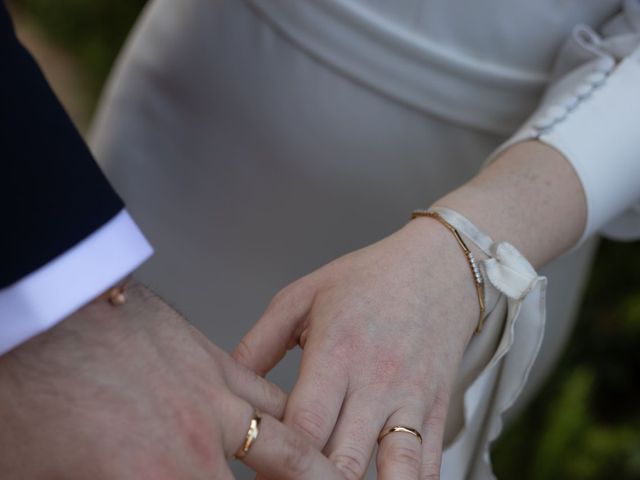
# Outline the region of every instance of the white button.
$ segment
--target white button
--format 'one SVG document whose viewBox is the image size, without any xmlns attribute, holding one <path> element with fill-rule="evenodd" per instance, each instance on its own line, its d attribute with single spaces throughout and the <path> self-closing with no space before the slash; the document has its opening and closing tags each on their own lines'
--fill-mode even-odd
<svg viewBox="0 0 640 480">
<path fill-rule="evenodd" d="M 596 66 L 596 70 L 605 74 L 610 72 L 614 69 L 615 62 L 612 58 L 606 57 L 602 57 L 598 62 Z"/>
<path fill-rule="evenodd" d="M 544 115 L 535 120 L 533 124 L 534 127 L 539 130 L 543 130 L 550 127 L 551 126 L 555 123 L 556 123 L 556 119 L 555 118 Z"/>
<path fill-rule="evenodd" d="M 560 120 L 564 118 L 565 117 L 567 113 L 567 109 L 564 107 L 560 105 L 551 105 L 546 111 L 544 116 L 552 118 L 556 120 Z"/>
<path fill-rule="evenodd" d="M 558 104 L 564 107 L 565 109 L 570 110 L 574 108 L 579 102 L 579 99 L 575 96 L 571 95 L 566 97 L 565 97 L 558 101 Z"/>
<path fill-rule="evenodd" d="M 579 98 L 584 98 L 590 95 L 593 89 L 593 86 L 589 83 L 585 83 L 580 85 L 576 88 L 575 93 Z"/>
<path fill-rule="evenodd" d="M 603 84 L 604 83 L 607 75 L 601 72 L 595 72 L 587 76 L 586 81 L 590 83 L 595 86 L 599 86 Z"/>
</svg>

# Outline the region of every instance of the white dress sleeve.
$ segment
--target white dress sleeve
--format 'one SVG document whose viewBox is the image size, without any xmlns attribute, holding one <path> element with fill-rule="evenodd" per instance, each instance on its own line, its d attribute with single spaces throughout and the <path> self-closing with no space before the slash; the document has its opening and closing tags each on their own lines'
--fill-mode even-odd
<svg viewBox="0 0 640 480">
<path fill-rule="evenodd" d="M 599 33 L 584 25 L 575 27 L 559 54 L 553 70 L 552 81 L 539 107 L 518 131 L 490 157 L 489 162 L 509 146 L 522 141 L 536 139 L 545 143 L 562 153 L 573 166 L 583 186 L 587 203 L 587 223 L 581 241 L 596 232 L 618 239 L 640 238 L 640 131 L 637 123 L 640 116 L 640 1 L 626 0 L 622 12 L 604 25 Z"/>
<path fill-rule="evenodd" d="M 626 1 L 622 12 L 606 24 L 598 34 L 588 26 L 576 26 L 559 53 L 550 84 L 539 107 L 516 133 L 490 156 L 489 163 L 511 145 L 536 138 L 560 151 L 572 164 L 583 186 L 587 199 L 588 219 L 582 240 L 596 232 L 621 239 L 640 238 L 640 132 L 637 121 L 640 116 L 640 1 Z M 537 275 L 525 259 L 510 245 L 494 242 L 453 212 L 443 211 L 443 216 L 490 257 L 480 264 L 487 285 L 487 304 L 493 306 L 486 323 L 490 330 L 473 339 L 465 353 L 454 396 L 461 397 L 461 421 L 450 438 L 443 457 L 442 479 L 461 479 L 486 480 L 495 479 L 491 466 L 490 447 L 503 428 L 503 415 L 515 402 L 522 392 L 541 345 L 545 329 L 545 301 L 546 279 Z"/>
<path fill-rule="evenodd" d="M 116 216 L 75 246 L 15 283 L 0 290 L 0 355 L 48 329 L 99 295 L 112 285 L 125 277 L 134 270 L 152 254 L 153 250 L 125 209 Z"/>
<path fill-rule="evenodd" d="M 499 435 L 503 426 L 502 416 L 515 402 L 524 389 L 530 372 L 542 343 L 545 323 L 545 295 L 547 280 L 538 274 L 525 258 L 511 245 L 506 242 L 496 242 L 480 231 L 464 217 L 452 210 L 437 207 L 433 209 L 488 256 L 478 264 L 484 280 L 485 302 L 487 306 L 484 330 L 472 339 L 464 355 L 452 398 L 460 397 L 461 405 L 452 405 L 452 409 L 461 409 L 449 418 L 461 417 L 461 423 L 455 426 L 455 436 L 448 439 L 446 448 L 443 454 L 442 480 L 459 480 L 463 479 L 484 480 L 494 479 L 490 457 L 490 445 Z"/>
</svg>

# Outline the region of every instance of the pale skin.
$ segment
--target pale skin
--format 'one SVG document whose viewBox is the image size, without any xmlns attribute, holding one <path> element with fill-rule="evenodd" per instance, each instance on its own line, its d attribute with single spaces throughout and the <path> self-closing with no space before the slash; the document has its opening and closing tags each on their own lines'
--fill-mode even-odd
<svg viewBox="0 0 640 480">
<path fill-rule="evenodd" d="M 236 359 L 263 376 L 297 343 L 304 348 L 299 377 L 286 405 L 283 422 L 299 431 L 334 462 L 347 480 L 361 479 L 372 455 L 379 432 L 387 426 L 406 425 L 423 432 L 424 444 L 409 434 L 393 433 L 381 441 L 376 460 L 380 480 L 423 480 L 439 478 L 444 428 L 452 385 L 464 351 L 478 320 L 479 307 L 468 266 L 451 234 L 433 219 L 419 218 L 383 240 L 338 259 L 291 284 L 278 293 L 256 325 L 249 331 L 233 354 Z M 434 203 L 460 212 L 495 239 L 512 243 L 537 268 L 570 248 L 579 238 L 586 222 L 586 201 L 579 179 L 567 160 L 552 148 L 533 140 L 510 148 L 472 180 Z"/>
<path fill-rule="evenodd" d="M 453 377 L 477 321 L 478 305 L 467 264 L 449 232 L 432 219 L 417 219 L 389 237 L 335 261 L 282 290 L 234 353 L 235 358 L 263 376 L 299 341 L 305 348 L 299 379 L 288 400 L 281 390 L 239 365 L 190 326 L 175 311 L 141 285 L 131 287 L 126 305 L 115 308 L 102 301 L 87 306 L 54 328 L 0 357 L 0 469 L 7 478 L 126 480 L 232 479 L 227 463 L 242 444 L 254 407 L 265 411 L 259 437 L 243 461 L 269 479 L 354 479 L 362 477 L 380 431 L 387 425 L 412 425 L 424 434 L 422 446 L 409 434 L 391 434 L 384 439 L 376 456 L 380 480 L 431 479 L 439 478 L 442 438 Z M 470 182 L 437 202 L 464 214 L 496 239 L 512 242 L 537 267 L 574 245 L 585 225 L 586 207 L 580 184 L 570 165 L 557 152 L 534 141 L 512 148 Z"/>
<path fill-rule="evenodd" d="M 261 473 L 277 479 L 342 479 L 341 475 L 327 459 L 298 434 L 277 421 L 284 407 L 285 396 L 282 391 L 239 364 L 200 334 L 162 300 L 140 285 L 134 285 L 128 290 L 128 302 L 116 308 L 104 301 L 88 305 L 50 330 L 0 357 L 0 469 L 3 478 L 39 480 L 187 480 L 233 480 L 228 463 L 243 443 L 255 407 L 264 412 L 258 437 L 243 461 Z"/>
</svg>

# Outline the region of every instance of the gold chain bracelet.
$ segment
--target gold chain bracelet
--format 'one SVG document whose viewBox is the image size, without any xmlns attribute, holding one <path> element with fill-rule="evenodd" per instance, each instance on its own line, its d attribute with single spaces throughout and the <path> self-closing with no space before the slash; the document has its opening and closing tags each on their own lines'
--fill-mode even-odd
<svg viewBox="0 0 640 480">
<path fill-rule="evenodd" d="M 453 235 L 464 254 L 474 279 L 474 284 L 476 291 L 480 308 L 479 319 L 474 333 L 477 334 L 482 331 L 485 312 L 486 309 L 484 297 L 484 284 L 482 276 L 473 254 L 464 241 L 457 229 L 444 219 L 441 215 L 436 212 L 421 209 L 412 211 L 411 219 L 422 217 L 429 217 L 434 219 L 447 228 Z"/>
</svg>

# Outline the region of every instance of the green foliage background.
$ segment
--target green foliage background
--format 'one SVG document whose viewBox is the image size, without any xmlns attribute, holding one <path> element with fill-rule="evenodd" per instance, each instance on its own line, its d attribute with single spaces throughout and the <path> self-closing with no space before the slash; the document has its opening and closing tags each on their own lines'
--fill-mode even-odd
<svg viewBox="0 0 640 480">
<path fill-rule="evenodd" d="M 122 44 L 138 15 L 145 4 L 147 0 L 12 0 L 11 4 L 30 15 L 45 31 L 49 37 L 74 55 L 84 68 L 89 79 L 92 97 L 97 97 Z"/>
<path fill-rule="evenodd" d="M 588 287 L 575 332 L 559 365 L 534 402 L 508 429 L 494 448 L 495 471 L 499 479 L 538 480 L 558 479 L 593 480 L 599 479 L 640 480 L 640 243 L 623 244 L 604 241 L 601 246 Z M 75 56 L 90 77 L 94 97 L 96 97 L 127 34 L 146 0 L 14 0 L 14 4 L 35 19 L 48 35 Z"/>
<path fill-rule="evenodd" d="M 640 479 L 640 245 L 636 243 L 627 244 L 602 241 L 573 336 L 559 365 L 538 397 L 522 416 L 507 430 L 494 449 L 497 478 L 528 480 L 556 479 Z"/>
<path fill-rule="evenodd" d="M 637 242 L 628 244 L 602 241 L 573 336 L 559 365 L 536 399 L 502 437 L 494 449 L 497 478 L 526 480 L 567 479 L 593 480 L 600 479 L 640 480 L 640 246 Z"/>
</svg>

